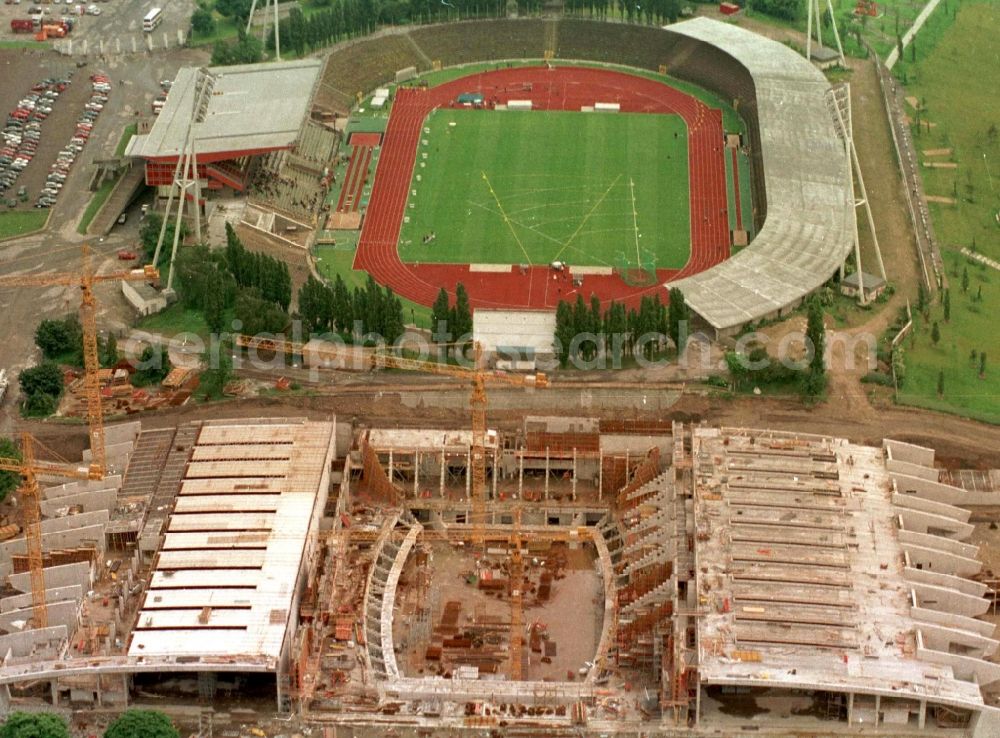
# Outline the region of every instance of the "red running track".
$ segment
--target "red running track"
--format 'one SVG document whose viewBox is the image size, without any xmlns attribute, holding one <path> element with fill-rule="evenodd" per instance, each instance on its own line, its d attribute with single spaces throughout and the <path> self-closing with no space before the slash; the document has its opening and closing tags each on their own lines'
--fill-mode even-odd
<svg viewBox="0 0 1000 738">
<path fill-rule="evenodd" d="M 345 174 L 343 187 L 337 205 L 336 212 L 356 212 L 359 208 L 364 184 L 367 178 L 367 173 L 373 150 L 370 145 L 354 146 L 354 148 Z"/>
<path fill-rule="evenodd" d="M 653 80 L 616 71 L 573 67 L 524 67 L 479 73 L 428 89 L 398 88 L 383 142 L 381 153 L 353 268 L 368 271 L 378 283 L 390 286 L 398 295 L 430 306 L 443 286 L 451 294 L 459 281 L 466 286 L 473 307 L 552 309 L 562 299 L 573 299 L 579 290 L 587 300 L 595 293 L 604 304 L 616 299 L 634 307 L 643 295 L 663 288 L 662 283 L 705 270 L 728 258 L 730 241 L 721 112 L 665 84 Z M 399 259 L 397 247 L 423 122 L 432 109 L 449 106 L 463 92 L 481 92 L 488 101 L 531 98 L 535 109 L 576 110 L 596 102 L 618 102 L 622 112 L 680 115 L 688 125 L 690 196 L 691 257 L 682 270 L 657 270 L 658 284 L 651 287 L 631 287 L 614 275 L 587 275 L 578 290 L 566 279 L 554 281 L 548 265 L 530 267 L 524 272 L 512 264 L 510 272 L 472 272 L 467 264 L 406 264 Z"/>
</svg>

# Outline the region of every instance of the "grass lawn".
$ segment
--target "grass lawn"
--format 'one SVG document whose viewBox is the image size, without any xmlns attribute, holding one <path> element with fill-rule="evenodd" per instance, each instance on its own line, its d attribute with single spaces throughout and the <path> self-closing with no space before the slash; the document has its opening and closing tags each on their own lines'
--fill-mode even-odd
<svg viewBox="0 0 1000 738">
<path fill-rule="evenodd" d="M 138 127 L 137 123 L 131 123 L 125 127 L 121 136 L 115 152 L 115 156 L 119 157 L 123 156 L 127 146 L 132 137 L 137 134 Z"/>
<path fill-rule="evenodd" d="M 215 12 L 214 15 L 216 23 L 213 33 L 205 35 L 191 33 L 190 46 L 197 47 L 212 45 L 217 42 L 236 38 L 238 34 L 238 28 L 244 27 L 245 23 L 241 24 L 232 18 L 226 18 Z"/>
<path fill-rule="evenodd" d="M 968 263 L 966 258 L 949 253 L 945 259 L 951 265 L 959 264 L 961 269 L 968 269 L 970 286 L 966 294 L 960 290 L 960 280 L 951 276 L 951 321 L 944 323 L 942 304 L 932 306 L 929 323 L 915 315 L 916 336 L 903 342 L 905 349 L 906 379 L 898 394 L 898 402 L 957 413 L 989 422 L 1000 423 L 1000 351 L 998 347 L 995 308 L 1000 304 L 1000 272 L 981 265 Z M 986 376 L 979 378 L 978 352 L 987 353 Z M 944 372 L 944 395 L 939 398 L 937 392 L 938 372 Z M 937 321 L 941 337 L 937 346 L 932 341 L 932 324 Z M 982 287 L 982 300 L 975 299 Z M 978 354 L 974 361 L 970 355 L 973 350 Z"/>
<path fill-rule="evenodd" d="M 45 226 L 49 211 L 41 209 L 31 209 L 33 210 L 0 211 L 0 240 L 15 237 L 36 231 Z"/>
<path fill-rule="evenodd" d="M 438 110 L 428 116 L 411 187 L 416 190 L 403 225 L 399 253 L 404 262 L 545 264 L 560 259 L 579 266 L 616 266 L 622 258 L 634 265 L 639 251 L 643 262 L 653 258 L 657 268 L 679 268 L 689 260 L 690 244 L 686 126 L 679 117 L 670 115 L 624 114 L 593 115 L 562 111 Z M 425 246 L 421 237 L 433 231 L 437 237 Z"/>
<path fill-rule="evenodd" d="M 89 226 L 91 222 L 110 195 L 115 185 L 116 180 L 105 180 L 91 198 L 76 229 L 79 234 L 86 235 Z"/>
<path fill-rule="evenodd" d="M 367 272 L 352 270 L 354 255 L 354 248 L 347 250 L 331 246 L 322 245 L 314 248 L 314 252 L 317 258 L 317 269 L 322 276 L 332 283 L 338 273 L 351 291 L 356 287 L 363 288 L 367 281 Z M 403 309 L 403 318 L 405 323 L 411 323 L 420 328 L 431 329 L 431 311 L 429 307 L 425 306 L 400 298 Z"/>
<path fill-rule="evenodd" d="M 936 37 L 933 24 L 915 64 L 906 53 L 906 92 L 921 104 L 922 133 L 912 129 L 918 151 L 951 148 L 953 153 L 937 156 L 920 155 L 922 163 L 936 161 L 958 164 L 954 169 L 920 167 L 927 194 L 955 198 L 956 204 L 930 203 L 931 216 L 942 251 L 951 294 L 951 322 L 944 324 L 941 305 L 934 305 L 931 319 L 939 321 L 941 340 L 936 347 L 931 340 L 931 326 L 918 319 L 919 331 L 912 342 L 906 341 L 907 380 L 899 396 L 901 402 L 935 407 L 1000 423 L 1000 357 L 995 316 L 1000 305 L 1000 272 L 965 257 L 958 251 L 963 246 L 1000 261 L 1000 229 L 995 218 L 1000 209 L 1000 104 L 995 92 L 1000 84 L 1000 66 L 992 62 L 996 54 L 995 28 L 1000 22 L 1000 7 L 995 2 L 962 2 L 955 20 Z M 978 378 L 978 367 L 968 359 L 972 350 L 987 352 L 986 378 Z M 945 372 L 944 397 L 937 398 L 937 372 Z M 961 292 L 962 273 L 968 270 L 969 292 Z M 982 288 L 982 300 L 973 299 Z M 915 120 L 914 109 L 908 111 Z"/>
<path fill-rule="evenodd" d="M 136 325 L 138 329 L 153 332 L 171 338 L 181 333 L 192 333 L 206 338 L 210 332 L 201 312 L 196 310 L 185 309 L 181 303 L 177 301 L 162 312 L 149 316 L 141 318 Z"/>
<path fill-rule="evenodd" d="M 877 16 L 857 16 L 853 13 L 858 0 L 833 0 L 834 12 L 839 21 L 838 26 L 845 55 L 865 57 L 864 47 L 858 43 L 857 36 L 868 42 L 883 60 L 896 45 L 897 32 L 901 37 L 909 29 L 928 0 L 877 0 Z M 748 15 L 755 21 L 786 28 L 793 28 L 805 33 L 807 24 L 806 6 L 803 2 L 800 6 L 798 19 L 791 21 L 775 18 L 759 12 L 750 11 Z M 943 0 L 931 18 L 946 13 L 950 16 L 955 7 L 959 5 L 959 0 Z M 835 49 L 833 32 L 828 23 L 824 23 L 822 29 L 823 45 Z M 927 26 L 926 24 L 917 36 L 918 47 Z M 824 15 L 827 19 L 825 4 L 821 3 Z M 740 19 L 736 18 L 735 22 L 740 25 Z"/>
</svg>

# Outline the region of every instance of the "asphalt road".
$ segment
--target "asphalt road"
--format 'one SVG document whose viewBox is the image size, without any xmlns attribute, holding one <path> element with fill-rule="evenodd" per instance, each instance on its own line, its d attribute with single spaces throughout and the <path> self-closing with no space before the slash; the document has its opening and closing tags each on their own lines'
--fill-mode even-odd
<svg viewBox="0 0 1000 738">
<path fill-rule="evenodd" d="M 85 40 L 87 54 L 96 58 L 100 53 L 100 41 L 104 43 L 105 56 L 119 54 L 144 53 L 149 35 L 155 49 L 179 46 L 178 31 L 185 36 L 189 30 L 191 15 L 195 8 L 195 0 L 96 0 L 86 0 L 86 2 L 52 2 L 40 5 L 48 18 L 57 19 L 64 15 L 72 15 L 77 23 L 69 37 L 73 42 L 74 56 L 83 53 L 82 45 Z M 27 11 L 34 3 L 29 0 L 21 0 L 20 4 L 0 5 L 0 40 L 32 40 L 31 34 L 14 34 L 10 27 L 10 19 L 30 17 Z M 142 32 L 142 20 L 146 13 L 155 6 L 163 9 L 163 21 L 151 35 Z M 100 16 L 78 15 L 74 12 L 81 3 L 85 7 L 93 3 L 101 10 Z"/>
<path fill-rule="evenodd" d="M 77 234 L 76 228 L 91 196 L 88 186 L 93 173 L 93 160 L 112 157 L 125 126 L 136 120 L 136 113 L 146 114 L 163 78 L 173 78 L 180 66 L 206 63 L 207 53 L 187 49 L 169 54 L 142 54 L 76 69 L 73 84 L 86 91 L 89 75 L 99 70 L 111 77 L 112 89 L 108 104 L 97 121 L 90 140 L 74 166 L 44 232 L 0 244 L 0 274 L 79 272 L 81 244 L 90 242 L 99 271 L 112 271 L 122 267 L 115 254 L 119 248 L 135 246 L 140 225 L 138 213 L 133 213 L 125 226 L 116 227 L 106 239 L 89 239 Z M 39 356 L 33 340 L 34 328 L 42 318 L 60 317 L 79 308 L 78 290 L 67 288 L 4 288 L 0 288 L 0 367 L 7 368 L 9 377 L 15 377 L 20 369 L 32 365 Z M 50 51 L 29 52 L 0 50 L 0 68 L 6 79 L 18 81 L 16 85 L 0 85 L 0 103 L 17 100 L 26 81 L 35 79 L 43 69 L 65 64 L 67 60 Z M 115 283 L 98 287 L 99 311 L 98 322 L 102 329 L 123 332 L 134 314 Z M 17 418 L 15 385 L 0 407 L 0 432 L 9 431 Z M 33 167 L 42 166 L 48 150 L 56 151 L 65 143 L 60 136 L 46 136 L 43 129 L 42 147 L 25 173 L 30 177 Z M 74 122 L 78 112 L 70 103 L 66 112 Z"/>
</svg>

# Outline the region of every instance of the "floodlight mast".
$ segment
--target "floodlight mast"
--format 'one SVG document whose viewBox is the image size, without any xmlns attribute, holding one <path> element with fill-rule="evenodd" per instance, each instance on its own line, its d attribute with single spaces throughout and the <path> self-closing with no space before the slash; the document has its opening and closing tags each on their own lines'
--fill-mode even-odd
<svg viewBox="0 0 1000 738">
<path fill-rule="evenodd" d="M 263 28 L 263 38 L 266 44 L 268 22 L 267 11 L 267 5 L 273 5 L 273 17 L 275 41 L 275 61 L 281 61 L 280 52 L 280 33 L 278 7 L 278 0 L 264 0 L 265 4 L 265 8 Z M 253 17 L 257 4 L 257 0 L 252 0 L 250 11 L 246 27 L 246 33 L 249 34 Z"/>
<path fill-rule="evenodd" d="M 814 21 L 815 25 L 816 39 L 819 47 L 822 48 L 822 21 L 824 13 L 820 9 L 820 0 L 807 0 L 808 13 L 807 18 L 806 60 L 813 61 L 811 52 Z M 841 67 L 847 68 L 846 61 L 832 4 L 832 0 L 826 0 L 826 10 L 829 15 L 838 53 L 838 61 Z"/>
</svg>

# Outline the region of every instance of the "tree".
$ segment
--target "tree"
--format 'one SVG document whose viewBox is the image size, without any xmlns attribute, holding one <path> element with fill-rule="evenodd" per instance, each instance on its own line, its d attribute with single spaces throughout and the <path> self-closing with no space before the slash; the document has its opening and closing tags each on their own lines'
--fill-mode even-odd
<svg viewBox="0 0 1000 738">
<path fill-rule="evenodd" d="M 231 65 L 255 63 L 260 62 L 263 57 L 263 45 L 260 39 L 246 33 L 243 27 L 238 27 L 238 41 L 234 44 L 228 44 L 220 41 L 213 44 L 212 59 L 212 65 Z M 249 12 L 249 2 L 247 8 L 247 16 Z M 242 18 L 245 22 L 246 15 Z"/>
<path fill-rule="evenodd" d="M 159 711 L 131 709 L 125 712 L 110 725 L 104 734 L 104 738 L 179 738 L 179 732 L 173 725 L 169 717 Z"/>
<path fill-rule="evenodd" d="M 167 376 L 171 369 L 171 365 L 167 348 L 161 344 L 153 346 L 147 346 L 143 351 L 136 369 L 131 378 L 131 383 L 137 387 L 148 386 L 158 384 Z"/>
<path fill-rule="evenodd" d="M 225 325 L 226 288 L 224 275 L 218 269 L 211 269 L 206 276 L 202 305 L 205 321 L 211 331 L 216 334 L 221 333 Z"/>
<path fill-rule="evenodd" d="M 214 17 L 211 11 L 204 8 L 198 7 L 191 16 L 191 27 L 195 34 L 203 36 L 211 35 L 216 30 L 216 25 Z"/>
<path fill-rule="evenodd" d="M 14 712 L 9 716 L 4 724 L 0 729 L 0 738 L 71 738 L 65 719 L 58 715 L 50 713 L 35 713 Z"/>
<path fill-rule="evenodd" d="M 116 335 L 110 333 L 107 339 L 100 348 L 100 362 L 101 366 L 106 368 L 115 366 L 119 358 Z"/>
<path fill-rule="evenodd" d="M 150 263 L 154 255 L 163 219 L 161 214 L 154 212 L 149 212 L 139 234 L 145 263 Z M 169 218 L 164 237 L 164 244 L 161 250 L 158 266 L 169 260 L 173 238 L 175 219 Z M 181 222 L 180 242 L 183 242 L 189 233 L 186 224 Z"/>
<path fill-rule="evenodd" d="M 684 349 L 683 344 L 686 340 L 687 329 L 682 335 L 681 327 L 690 320 L 690 310 L 685 301 L 683 293 L 678 287 L 670 288 L 669 295 L 668 318 L 667 332 L 670 338 L 674 343 L 679 355 Z"/>
<path fill-rule="evenodd" d="M 298 295 L 298 311 L 307 333 L 321 332 L 329 328 L 333 310 L 333 291 L 326 285 L 310 275 L 305 283 L 300 287 Z"/>
<path fill-rule="evenodd" d="M 0 501 L 2 501 L 15 489 L 20 485 L 21 479 L 19 475 L 15 472 L 7 471 L 0 471 Z M 0 458 L 14 459 L 21 460 L 21 452 L 11 438 L 4 437 L 0 439 Z"/>
<path fill-rule="evenodd" d="M 251 4 L 251 0 L 216 0 L 215 8 L 222 16 L 236 18 L 245 21 L 249 16 Z"/>
<path fill-rule="evenodd" d="M 46 361 L 36 366 L 22 371 L 19 377 L 19 383 L 21 391 L 26 397 L 41 394 L 59 397 L 63 389 L 63 373 L 56 364 Z"/>
<path fill-rule="evenodd" d="M 944 372 L 940 370 L 938 374 L 937 385 L 937 393 L 939 397 L 943 397 L 944 391 Z"/>
<path fill-rule="evenodd" d="M 561 367 L 565 368 L 569 358 L 569 348 L 575 333 L 573 322 L 573 314 L 571 306 L 561 299 L 557 306 L 556 315 L 555 340 L 555 353 Z"/>
<path fill-rule="evenodd" d="M 456 298 L 454 306 L 451 311 L 451 322 L 452 330 L 456 340 L 460 339 L 464 336 L 471 335 L 473 328 L 473 321 L 472 312 L 467 293 L 463 284 L 457 283 L 455 291 Z"/>
<path fill-rule="evenodd" d="M 288 324 L 288 315 L 275 303 L 263 298 L 259 290 L 255 288 L 251 288 L 241 291 L 235 302 L 235 317 L 243 323 L 243 332 L 251 336 L 263 333 L 279 333 L 285 330 Z"/>
<path fill-rule="evenodd" d="M 924 312 L 928 302 L 928 294 L 923 281 L 918 281 L 918 292 L 916 306 L 917 310 L 922 313 Z"/>
<path fill-rule="evenodd" d="M 35 343 L 41 350 L 46 359 L 64 358 L 67 354 L 78 353 L 82 358 L 82 330 L 76 315 L 71 315 L 61 320 L 46 319 L 40 322 L 35 333 Z"/>
<path fill-rule="evenodd" d="M 935 321 L 932 326 L 931 337 L 932 341 L 935 346 L 939 343 L 941 336 L 939 326 L 937 321 Z"/>
<path fill-rule="evenodd" d="M 969 281 L 968 268 L 964 266 L 961 279 L 961 288 L 963 293 L 967 292 L 969 287 Z"/>
<path fill-rule="evenodd" d="M 943 302 L 944 322 L 950 322 L 951 303 L 950 300 L 950 290 L 945 288 L 943 296 Z"/>
<path fill-rule="evenodd" d="M 232 346 L 227 342 L 220 342 L 218 349 L 218 355 L 216 359 L 211 350 L 206 350 L 203 360 L 208 368 L 201 373 L 199 389 L 202 397 L 206 399 L 221 397 L 223 391 L 233 374 L 232 353 Z"/>
<path fill-rule="evenodd" d="M 808 306 L 806 336 L 812 347 L 813 353 L 810 359 L 805 388 L 808 397 L 818 397 L 825 389 L 826 385 L 825 362 L 825 330 L 823 320 L 824 315 L 822 306 L 818 298 L 814 297 L 809 300 Z"/>
<path fill-rule="evenodd" d="M 432 306 L 431 321 L 432 340 L 436 343 L 443 343 L 448 342 L 448 330 L 452 327 L 449 325 L 450 311 L 449 297 L 445 289 L 441 288 Z"/>
</svg>

